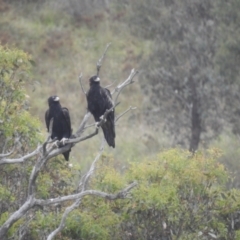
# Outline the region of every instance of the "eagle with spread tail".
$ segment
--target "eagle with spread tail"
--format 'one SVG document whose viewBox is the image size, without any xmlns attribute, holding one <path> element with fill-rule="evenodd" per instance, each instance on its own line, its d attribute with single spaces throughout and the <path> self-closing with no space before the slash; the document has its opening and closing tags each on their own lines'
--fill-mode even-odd
<svg viewBox="0 0 240 240">
<path fill-rule="evenodd" d="M 100 119 L 108 109 L 111 109 L 114 105 L 111 94 L 109 90 L 100 86 L 100 79 L 98 76 L 94 76 L 89 79 L 90 88 L 87 94 L 88 111 L 89 110 L 90 111 L 94 118 L 96 122 L 98 122 L 102 119 Z M 115 148 L 115 131 L 114 108 L 112 111 L 107 114 L 106 121 L 101 125 L 104 135 L 104 136 L 109 146 Z"/>
<path fill-rule="evenodd" d="M 64 142 L 71 137 L 72 130 L 71 127 L 71 122 L 69 112 L 67 108 L 63 107 L 61 107 L 58 96 L 52 96 L 48 98 L 48 102 L 49 108 L 46 112 L 45 115 L 45 120 L 48 132 L 49 132 L 50 122 L 50 121 L 53 117 L 53 122 L 51 138 L 53 139 L 57 138 L 57 140 L 61 141 L 62 145 L 61 147 L 65 144 Z M 65 160 L 68 161 L 71 149 L 63 153 Z"/>
</svg>

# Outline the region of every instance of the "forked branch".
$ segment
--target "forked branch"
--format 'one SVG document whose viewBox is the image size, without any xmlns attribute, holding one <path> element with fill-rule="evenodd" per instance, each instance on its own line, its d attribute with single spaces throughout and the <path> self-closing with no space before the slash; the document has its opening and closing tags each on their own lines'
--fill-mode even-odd
<svg viewBox="0 0 240 240">
<path fill-rule="evenodd" d="M 122 113 L 116 117 L 115 122 L 115 123 L 123 116 L 130 111 L 134 110 L 137 108 L 135 107 L 130 106 L 129 108 Z"/>
<path fill-rule="evenodd" d="M 82 72 L 79 76 L 79 82 L 83 93 L 86 95 L 87 93 L 84 88 L 82 82 Z"/>
<path fill-rule="evenodd" d="M 97 65 L 97 76 L 99 76 L 99 73 L 104 59 L 106 55 L 107 51 L 111 44 L 112 43 L 108 43 L 103 54 L 98 61 L 96 65 Z"/>
<path fill-rule="evenodd" d="M 13 159 L 4 158 L 0 160 L 0 165 L 5 164 L 12 164 L 21 163 L 30 158 L 37 155 L 42 146 L 38 146 L 37 149 L 34 150 L 34 151 L 19 158 L 11 158 Z"/>
<path fill-rule="evenodd" d="M 119 101 L 118 100 L 118 98 L 122 90 L 127 86 L 133 83 L 134 83 L 133 77 L 134 78 L 138 73 L 139 72 L 134 70 L 136 69 L 132 69 L 130 74 L 126 80 L 122 83 L 117 86 L 112 93 L 112 95 L 117 92 L 117 96 L 115 98 L 115 102 Z"/>
<path fill-rule="evenodd" d="M 95 169 L 96 164 L 97 162 L 100 158 L 102 154 L 103 150 L 103 148 L 102 147 L 97 155 L 94 160 L 90 168 L 86 174 L 82 177 L 78 185 L 78 192 L 80 189 L 80 192 L 76 194 L 58 198 L 47 200 L 46 201 L 42 200 L 37 200 L 38 204 L 42 206 L 46 205 L 59 203 L 70 200 L 75 200 L 72 204 L 66 208 L 62 216 L 61 221 L 59 225 L 55 230 L 50 233 L 47 239 L 48 240 L 50 240 L 54 238 L 64 227 L 66 220 L 67 216 L 75 209 L 79 206 L 81 202 L 83 197 L 87 195 L 92 195 L 113 200 L 122 198 L 126 198 L 127 195 L 133 187 L 135 187 L 138 183 L 134 182 L 116 194 L 109 194 L 104 192 L 93 190 L 86 190 L 88 183 L 89 180 Z M 107 112 L 106 114 L 105 118 L 107 116 Z"/>
<path fill-rule="evenodd" d="M 137 182 L 134 182 L 122 190 L 115 194 L 110 194 L 103 192 L 95 190 L 87 190 L 75 195 L 69 196 L 68 195 L 66 199 L 60 198 L 54 199 L 46 205 L 59 203 L 64 202 L 62 201 L 72 200 L 76 199 L 76 200 L 71 206 L 67 207 L 63 215 L 60 223 L 58 227 L 51 233 L 49 235 L 46 240 L 50 240 L 54 238 L 64 227 L 66 219 L 70 212 L 74 210 L 75 208 L 79 206 L 83 197 L 89 195 L 105 198 L 111 200 L 122 199 L 126 198 L 130 191 L 136 186 L 137 186 Z M 37 201 L 38 205 L 40 205 L 44 206 L 45 204 L 46 203 L 42 202 Z"/>
<path fill-rule="evenodd" d="M 112 94 L 117 93 L 114 106 L 106 111 L 99 122 L 97 124 L 94 132 L 86 136 L 82 136 L 84 131 L 87 128 L 86 125 L 91 113 L 86 113 L 78 129 L 75 134 L 75 138 L 66 141 L 67 145 L 58 149 L 55 144 L 49 144 L 56 140 L 51 140 L 52 132 L 53 119 L 50 120 L 49 134 L 46 140 L 42 145 L 37 147 L 33 152 L 19 158 L 13 159 L 6 159 L 11 155 L 13 150 L 7 153 L 0 154 L 0 164 L 13 163 L 20 163 L 34 156 L 36 157 L 36 161 L 29 178 L 26 201 L 22 204 L 18 210 L 11 214 L 11 215 L 0 227 L 0 239 L 3 239 L 12 225 L 21 218 L 32 208 L 36 206 L 47 206 L 52 204 L 61 203 L 70 200 L 74 201 L 73 204 L 66 208 L 59 225 L 47 238 L 49 240 L 51 239 L 64 228 L 65 221 L 68 214 L 80 204 L 83 197 L 87 195 L 91 195 L 109 199 L 112 200 L 126 197 L 130 190 L 138 184 L 135 182 L 131 184 L 124 189 L 115 194 L 111 194 L 99 191 L 87 189 L 88 181 L 94 172 L 96 163 L 102 154 L 103 148 L 100 151 L 94 160 L 90 168 L 80 181 L 76 190 L 76 194 L 69 195 L 47 200 L 39 199 L 35 199 L 36 187 L 36 181 L 39 173 L 48 160 L 68 150 L 76 144 L 80 142 L 88 139 L 98 134 L 98 128 L 104 124 L 108 114 L 116 108 L 118 104 L 118 98 L 122 90 L 127 86 L 133 83 L 133 79 L 138 72 L 133 69 L 127 79 L 116 87 Z M 108 49 L 112 43 L 109 43 L 106 48 L 103 54 L 97 63 L 97 75 L 99 75 L 102 64 Z M 115 121 L 117 121 L 128 112 L 136 108 L 130 107 L 118 116 Z M 83 87 L 81 77 L 82 79 L 82 73 L 79 77 L 79 81 L 83 92 L 86 96 L 86 92 Z"/>
<path fill-rule="evenodd" d="M 109 113 L 115 109 L 115 107 L 119 105 L 119 103 L 116 104 L 111 108 L 107 110 L 106 111 L 103 116 L 102 116 L 100 121 L 96 124 L 96 128 L 94 132 L 84 137 L 81 137 L 81 136 L 77 138 L 69 139 L 65 141 L 67 145 L 68 144 L 71 143 L 75 143 L 75 144 L 93 137 L 94 136 L 98 134 L 98 128 L 101 127 L 106 120 L 107 117 Z M 82 133 L 84 129 L 84 125 L 80 124 L 82 125 L 82 131 L 81 131 Z M 84 116 L 87 116 L 88 112 L 87 114 Z M 86 122 L 85 123 L 86 125 Z"/>
</svg>

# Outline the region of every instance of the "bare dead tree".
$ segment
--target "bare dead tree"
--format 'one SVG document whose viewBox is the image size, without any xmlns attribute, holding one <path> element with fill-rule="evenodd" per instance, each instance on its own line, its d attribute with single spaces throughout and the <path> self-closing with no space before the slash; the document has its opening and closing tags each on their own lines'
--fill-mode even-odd
<svg viewBox="0 0 240 240">
<path fill-rule="evenodd" d="M 102 64 L 107 52 L 109 47 L 110 47 L 111 43 L 108 43 L 103 54 L 99 60 L 98 59 L 97 66 L 97 76 L 99 76 L 99 74 Z"/>
<path fill-rule="evenodd" d="M 111 194 L 99 191 L 88 189 L 88 182 L 95 170 L 95 166 L 103 151 L 103 146 L 100 150 L 93 162 L 90 168 L 87 172 L 80 180 L 75 194 L 44 200 L 35 198 L 37 185 L 36 181 L 40 172 L 50 159 L 68 150 L 75 145 L 92 137 L 98 134 L 98 128 L 104 123 L 109 112 L 113 110 L 118 105 L 117 101 L 120 93 L 127 85 L 133 83 L 133 79 L 137 72 L 133 69 L 127 79 L 116 87 L 113 93 L 117 93 L 114 106 L 105 112 L 93 133 L 83 136 L 84 131 L 87 127 L 86 125 L 90 116 L 89 112 L 86 113 L 78 129 L 75 134 L 76 138 L 67 140 L 65 147 L 57 148 L 57 144 L 52 144 L 59 142 L 51 139 L 51 135 L 53 118 L 50 123 L 49 134 L 44 143 L 40 145 L 32 152 L 18 158 L 9 158 L 14 152 L 15 146 L 13 148 L 9 153 L 4 153 L 0 154 L 0 165 L 5 164 L 13 164 L 22 163 L 35 156 L 36 162 L 32 169 L 28 183 L 27 196 L 26 200 L 17 211 L 13 212 L 8 219 L 4 222 L 0 228 L 0 239 L 3 239 L 6 235 L 9 229 L 15 222 L 24 217 L 27 212 L 37 206 L 47 206 L 72 200 L 74 201 L 70 206 L 65 209 L 59 226 L 48 235 L 47 240 L 53 239 L 64 227 L 66 219 L 69 213 L 79 206 L 83 197 L 90 195 L 105 198 L 112 200 L 126 198 L 131 189 L 135 187 L 138 183 L 134 182 L 115 194 Z M 97 63 L 97 74 L 99 74 L 103 61 L 110 44 L 108 44 L 102 56 Z M 118 116 L 115 121 L 117 121 L 128 112 L 136 108 L 130 107 Z M 83 93 L 86 94 L 81 82 L 81 74 L 79 80 Z M 15 145 L 18 144 L 15 140 Z"/>
<path fill-rule="evenodd" d="M 108 43 L 103 54 L 99 59 L 97 62 L 96 66 L 97 68 L 97 74 L 95 75 L 99 76 L 100 71 L 102 64 L 107 52 L 109 47 L 110 47 L 111 43 Z M 81 87 L 82 90 L 85 95 L 87 94 L 83 86 L 82 81 L 82 72 L 79 76 L 79 80 Z"/>
</svg>

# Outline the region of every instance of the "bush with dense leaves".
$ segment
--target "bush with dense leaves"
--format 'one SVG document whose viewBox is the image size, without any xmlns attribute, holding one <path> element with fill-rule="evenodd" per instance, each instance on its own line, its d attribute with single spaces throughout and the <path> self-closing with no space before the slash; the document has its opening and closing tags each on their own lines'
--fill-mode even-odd
<svg viewBox="0 0 240 240">
<path fill-rule="evenodd" d="M 141 162 L 130 162 L 128 167 L 120 174 L 114 166 L 114 160 L 108 156 L 104 156 L 99 164 L 97 172 L 91 183 L 91 188 L 114 193 L 121 189 L 130 182 L 136 180 L 138 181 L 138 187 L 132 191 L 130 198 L 122 200 L 113 201 L 106 199 L 94 198 L 90 196 L 85 198 L 80 207 L 72 212 L 67 221 L 66 227 L 61 235 L 62 239 L 157 239 L 208 239 L 212 238 L 225 239 L 236 239 L 238 232 L 238 228 L 236 216 L 239 206 L 239 201 L 240 193 L 237 189 L 227 190 L 225 186 L 228 179 L 228 174 L 223 165 L 217 161 L 220 154 L 218 150 L 211 150 L 205 153 L 198 153 L 193 156 L 187 151 L 173 149 L 164 152 L 149 159 L 139 160 Z"/>
</svg>

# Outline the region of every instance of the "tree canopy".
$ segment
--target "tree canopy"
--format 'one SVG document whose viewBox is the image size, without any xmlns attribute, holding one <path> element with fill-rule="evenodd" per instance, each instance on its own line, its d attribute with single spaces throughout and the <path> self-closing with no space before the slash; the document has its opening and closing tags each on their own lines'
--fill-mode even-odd
<svg viewBox="0 0 240 240">
<path fill-rule="evenodd" d="M 176 0 L 88 1 L 67 0 L 63 1 L 13 0 L 0 0 L 0 107 L 0 240 L 55 239 L 117 239 L 130 240 L 143 239 L 175 240 L 210 239 L 231 240 L 240 239 L 239 190 L 239 165 L 240 101 L 239 60 L 239 1 Z M 60 143 L 51 139 L 45 128 L 44 115 L 47 108 L 47 97 L 59 95 L 63 106 L 69 108 L 74 137 L 67 140 L 62 148 L 55 147 Z M 109 88 L 114 103 L 95 123 L 91 114 L 87 112 L 86 90 L 90 87 L 88 80 L 93 75 L 100 76 L 103 87 Z M 112 149 L 105 146 L 101 129 L 108 115 L 113 109 L 115 114 L 116 148 Z M 104 58 L 110 43 L 101 57 L 102 49 L 110 39 L 113 44 L 108 58 Z M 65 162 L 61 154 L 71 148 L 70 162 Z M 92 66 L 98 58 L 96 74 Z M 48 126 L 51 133 L 51 119 Z"/>
</svg>

